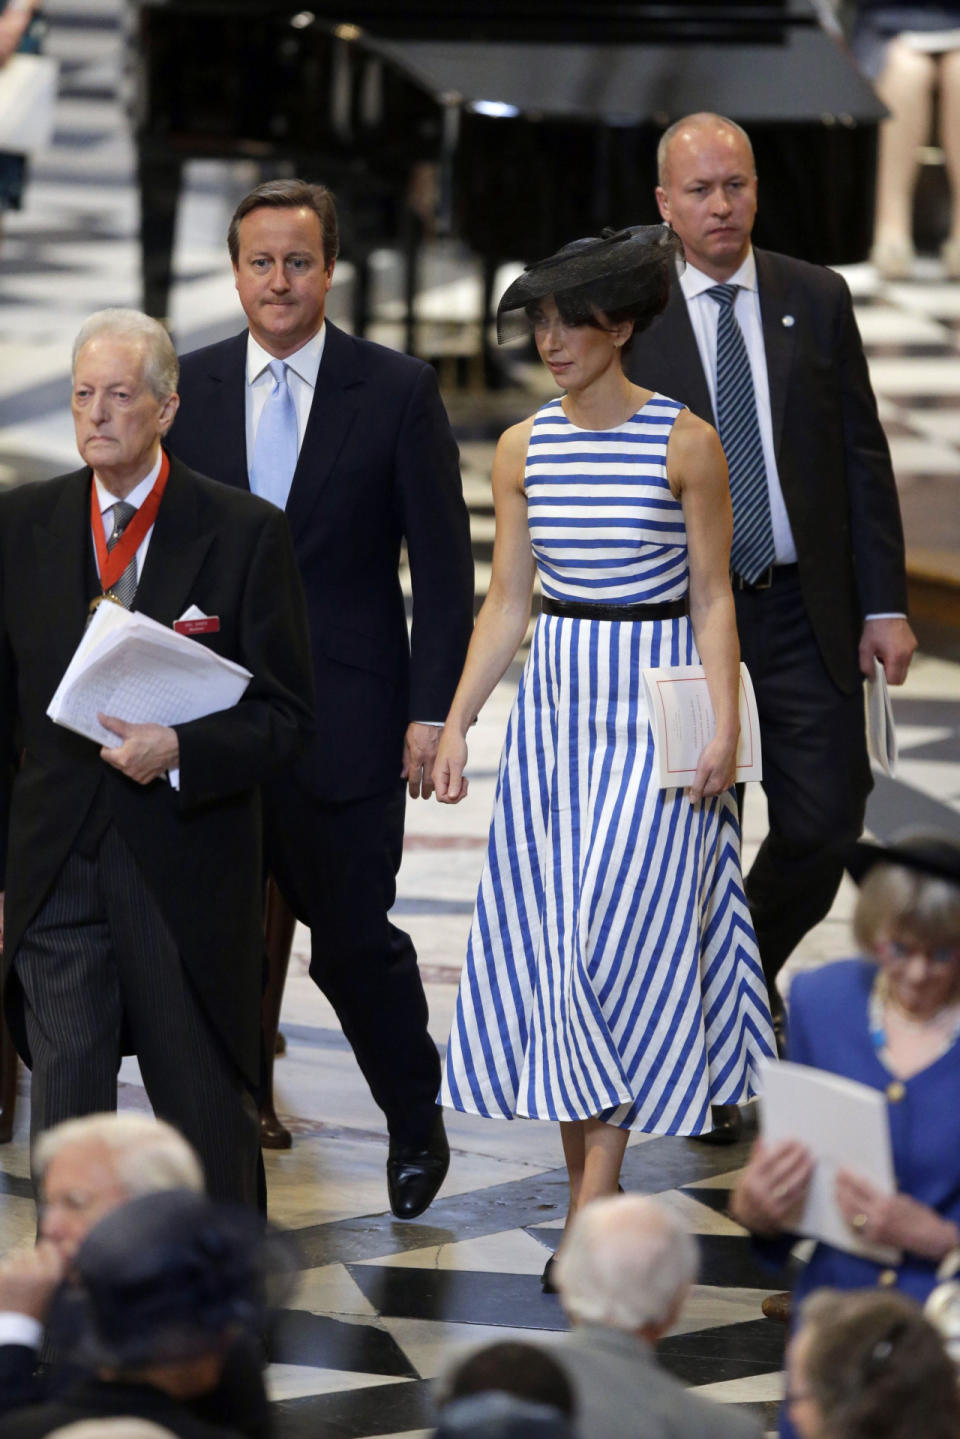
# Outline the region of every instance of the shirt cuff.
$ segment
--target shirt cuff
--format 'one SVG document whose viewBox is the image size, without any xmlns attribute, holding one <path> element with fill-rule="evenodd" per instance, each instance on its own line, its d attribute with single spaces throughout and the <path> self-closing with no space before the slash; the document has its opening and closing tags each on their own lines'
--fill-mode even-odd
<svg viewBox="0 0 960 1439">
<path fill-rule="evenodd" d="M 891 619 L 895 618 L 902 619 L 906 619 L 906 614 L 903 612 L 879 612 L 868 614 L 864 617 L 865 622 L 867 621 L 881 619 Z"/>
<path fill-rule="evenodd" d="M 13 1311 L 0 1312 L 0 1346 L 10 1346 L 15 1345 L 40 1350 L 43 1336 L 43 1325 L 34 1317 Z"/>
<path fill-rule="evenodd" d="M 179 792 L 180 786 L 180 768 L 172 768 L 167 771 L 167 779 L 172 789 Z"/>
<path fill-rule="evenodd" d="M 443 728 L 445 721 L 422 720 L 413 722 L 441 729 Z"/>
</svg>

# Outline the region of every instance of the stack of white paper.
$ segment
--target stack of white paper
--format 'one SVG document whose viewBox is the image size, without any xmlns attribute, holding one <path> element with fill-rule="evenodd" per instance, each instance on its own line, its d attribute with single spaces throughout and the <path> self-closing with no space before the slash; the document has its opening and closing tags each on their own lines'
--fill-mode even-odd
<svg viewBox="0 0 960 1439">
<path fill-rule="evenodd" d="M 716 720 L 703 667 L 699 665 L 643 669 L 642 674 L 646 694 L 660 787 L 681 787 L 693 782 L 700 753 L 716 732 Z M 762 779 L 760 735 L 755 695 L 747 666 L 741 662 L 739 700 L 740 734 L 737 753 L 736 777 L 738 782 Z"/>
<path fill-rule="evenodd" d="M 874 676 L 867 681 L 864 692 L 867 746 L 871 761 L 888 775 L 895 775 L 898 755 L 897 740 L 891 700 L 883 666 L 878 658 L 874 656 Z"/>
<path fill-rule="evenodd" d="M 98 712 L 132 723 L 180 724 L 231 707 L 239 701 L 253 675 L 242 666 L 219 656 L 195 640 L 178 633 L 143 614 L 126 610 L 115 603 L 103 602 L 96 611 L 46 711 L 53 721 L 104 745 L 117 748 L 123 740 L 99 724 Z"/>
</svg>

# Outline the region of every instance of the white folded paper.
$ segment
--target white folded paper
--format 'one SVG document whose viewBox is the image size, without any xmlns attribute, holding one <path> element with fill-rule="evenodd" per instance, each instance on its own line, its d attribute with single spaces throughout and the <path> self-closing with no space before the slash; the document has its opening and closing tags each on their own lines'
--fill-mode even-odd
<svg viewBox="0 0 960 1439">
<path fill-rule="evenodd" d="M 836 1173 L 841 1168 L 854 1172 L 886 1195 L 896 1191 L 885 1094 L 862 1083 L 800 1064 L 763 1060 L 760 1066 L 760 1114 L 762 1138 L 769 1142 L 795 1138 L 805 1145 L 814 1159 L 814 1170 L 806 1201 L 790 1227 L 798 1233 L 888 1265 L 900 1263 L 900 1251 L 892 1247 L 868 1243 L 858 1236 L 839 1210 L 835 1197 Z"/>
<path fill-rule="evenodd" d="M 46 711 L 53 721 L 79 733 L 103 746 L 118 747 L 123 740 L 101 725 L 97 717 L 100 712 L 133 723 L 181 724 L 230 707 L 239 701 L 253 675 L 245 668 L 214 653 L 198 641 L 178 633 L 143 614 L 127 610 L 112 602 L 103 602 L 96 611 Z"/>
<path fill-rule="evenodd" d="M 643 669 L 642 674 L 654 744 L 660 787 L 678 787 L 690 784 L 694 779 L 700 754 L 716 731 L 715 716 L 703 667 L 698 665 Z M 754 690 L 746 665 L 741 662 L 739 696 L 740 737 L 738 743 L 736 777 L 738 782 L 762 779 L 760 734 Z"/>
<path fill-rule="evenodd" d="M 871 761 L 885 773 L 893 777 L 896 772 L 898 752 L 896 732 L 891 700 L 883 666 L 879 659 L 874 656 L 874 677 L 867 680 L 864 689 L 865 717 L 867 746 Z"/>
<path fill-rule="evenodd" d="M 52 56 L 29 54 L 14 54 L 0 69 L 0 150 L 17 154 L 31 154 L 48 146 L 53 135 L 58 81 L 58 63 Z"/>
</svg>

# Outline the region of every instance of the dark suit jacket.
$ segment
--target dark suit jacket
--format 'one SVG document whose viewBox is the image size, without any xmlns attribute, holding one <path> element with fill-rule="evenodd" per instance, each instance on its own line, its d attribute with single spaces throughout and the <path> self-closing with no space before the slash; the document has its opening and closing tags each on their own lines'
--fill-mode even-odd
<svg viewBox="0 0 960 1439">
<path fill-rule="evenodd" d="M 597 1324 L 578 1325 L 548 1350 L 572 1383 L 576 1396 L 576 1430 L 581 1439 L 610 1439 L 614 1436 L 648 1439 L 760 1439 L 761 1425 L 735 1406 L 708 1400 L 685 1386 L 657 1362 L 654 1352 L 644 1341 L 629 1333 Z"/>
<path fill-rule="evenodd" d="M 221 1380 L 216 1389 L 189 1404 L 189 1410 L 195 1418 L 219 1430 L 236 1431 L 246 1439 L 268 1439 L 273 1431 L 272 1414 L 265 1390 L 262 1351 L 252 1337 L 240 1336 L 232 1342 L 227 1351 Z M 5 1415 L 29 1407 L 59 1404 L 68 1399 L 87 1378 L 83 1370 L 64 1359 L 38 1369 L 38 1354 L 34 1349 L 23 1345 L 0 1344 L 0 1433 L 5 1432 Z M 111 1400 L 115 1393 L 112 1389 L 106 1397 Z"/>
<path fill-rule="evenodd" d="M 108 1383 L 91 1378 L 85 1380 L 61 1400 L 50 1401 L 13 1412 L 2 1419 L 3 1439 L 42 1439 L 61 1427 L 89 1419 L 121 1417 L 135 1417 L 156 1423 L 182 1439 L 236 1439 L 236 1430 L 213 1425 L 198 1418 L 191 1410 L 155 1388 L 140 1384 Z"/>
<path fill-rule="evenodd" d="M 404 731 L 411 720 L 444 721 L 459 676 L 472 624 L 473 570 L 467 513 L 462 497 L 456 448 L 431 367 L 415 359 L 346 335 L 329 322 L 313 402 L 286 511 L 307 598 L 317 700 L 317 739 L 298 764 L 298 778 L 320 799 L 345 800 L 386 790 L 399 779 Z M 173 454 L 226 484 L 248 487 L 244 405 L 247 332 L 183 357 L 180 388 L 181 406 L 168 440 Z M 411 656 L 398 568 L 404 538 L 410 565 L 414 600 Z"/>
<path fill-rule="evenodd" d="M 259 784 L 289 765 L 310 731 L 312 694 L 303 600 L 286 525 L 273 506 L 231 491 L 173 461 L 135 599 L 135 608 L 169 626 L 191 603 L 220 619 L 220 632 L 202 638 L 213 650 L 250 668 L 254 677 L 237 707 L 177 727 L 180 745 L 180 791 L 161 778 L 144 788 L 104 764 L 95 743 L 51 722 L 44 712 L 83 633 L 90 598 L 99 593 L 90 532 L 89 504 L 90 470 L 0 493 L 0 886 L 6 888 L 5 978 L 9 1018 L 20 1052 L 27 1055 L 19 988 L 12 972 L 17 946 L 75 842 L 98 794 L 139 863 L 180 948 L 181 956 L 210 1020 L 251 1084 L 259 1081 L 259 1021 L 262 954 Z"/>
<path fill-rule="evenodd" d="M 826 667 L 838 687 L 850 693 L 859 682 L 857 650 L 863 618 L 868 614 L 907 611 L 902 526 L 888 447 L 879 420 L 848 287 L 833 271 L 769 251 L 755 250 L 778 472 L 797 551 L 804 603 Z M 625 364 L 631 379 L 685 403 L 695 413 L 715 425 L 707 384 L 682 289 L 675 282 L 666 312 L 635 340 Z"/>
</svg>

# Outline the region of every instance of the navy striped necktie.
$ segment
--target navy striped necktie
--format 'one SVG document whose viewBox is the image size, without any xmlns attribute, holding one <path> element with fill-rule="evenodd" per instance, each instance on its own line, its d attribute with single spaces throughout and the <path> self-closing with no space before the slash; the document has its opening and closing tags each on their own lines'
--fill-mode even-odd
<svg viewBox="0 0 960 1439">
<path fill-rule="evenodd" d="M 765 465 L 752 375 L 744 338 L 734 313 L 734 304 L 739 286 L 727 283 L 717 285 L 706 291 L 719 307 L 716 358 L 716 407 L 718 433 L 727 459 L 733 515 L 732 571 L 751 584 L 774 562 L 775 551 Z"/>
<path fill-rule="evenodd" d="M 130 608 L 136 593 L 138 583 L 136 553 L 134 553 L 125 569 L 110 591 L 126 608 Z M 112 507 L 113 529 L 107 541 L 107 550 L 111 552 L 121 538 L 126 527 L 137 512 L 136 506 L 122 500 L 114 503 Z"/>
</svg>

